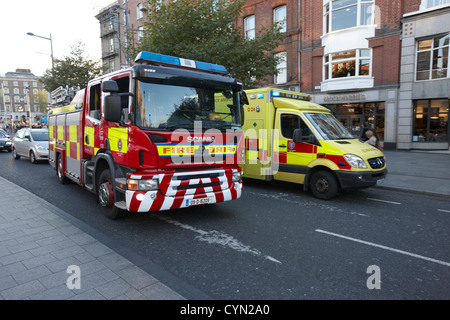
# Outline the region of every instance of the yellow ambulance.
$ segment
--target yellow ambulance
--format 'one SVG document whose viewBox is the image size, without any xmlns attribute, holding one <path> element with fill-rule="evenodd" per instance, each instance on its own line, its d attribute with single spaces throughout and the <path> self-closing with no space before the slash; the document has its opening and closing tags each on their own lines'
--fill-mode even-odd
<svg viewBox="0 0 450 320">
<path fill-rule="evenodd" d="M 353 137 L 339 121 L 330 113 L 329 109 L 311 102 L 309 95 L 301 93 L 270 88 L 246 90 L 249 104 L 245 106 L 245 122 L 243 128 L 246 140 L 246 159 L 243 168 L 244 178 L 250 178 L 262 180 L 277 180 L 302 184 L 305 190 L 310 190 L 315 197 L 322 199 L 332 199 L 341 190 L 365 188 L 380 184 L 384 181 L 387 173 L 386 163 L 384 154 L 376 148 Z"/>
</svg>

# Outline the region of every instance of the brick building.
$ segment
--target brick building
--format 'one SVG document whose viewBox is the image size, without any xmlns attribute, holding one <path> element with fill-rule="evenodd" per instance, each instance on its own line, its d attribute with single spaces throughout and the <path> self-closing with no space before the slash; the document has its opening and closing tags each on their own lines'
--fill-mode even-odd
<svg viewBox="0 0 450 320">
<path fill-rule="evenodd" d="M 0 124 L 13 124 L 26 123 L 30 117 L 32 123 L 38 123 L 42 117 L 46 116 L 46 108 L 48 104 L 48 94 L 41 83 L 38 81 L 36 76 L 28 69 L 16 69 L 16 72 L 7 72 L 4 76 L 0 76 L 0 83 L 1 87 L 0 96 Z"/>
<path fill-rule="evenodd" d="M 286 41 L 277 48 L 277 53 L 286 59 L 279 65 L 280 75 L 268 80 L 265 85 L 311 93 L 315 102 L 327 106 L 355 137 L 360 137 L 364 125 L 376 128 L 379 137 L 386 149 L 449 149 L 448 102 L 448 38 L 445 37 L 450 30 L 448 26 L 450 0 L 324 0 L 320 1 L 300 0 L 249 0 L 244 7 L 242 19 L 238 24 L 242 27 L 245 36 L 252 37 L 260 30 L 276 21 L 285 20 Z M 402 34 L 405 21 L 422 21 L 419 28 L 414 29 L 418 36 L 417 41 L 407 40 L 411 50 L 425 36 L 433 38 L 433 34 L 442 34 L 439 59 L 441 75 L 439 81 L 417 84 L 417 79 L 411 80 L 409 76 L 415 72 L 417 56 L 414 52 L 405 61 L 405 38 L 412 36 Z M 439 102 L 420 102 L 431 106 L 435 103 L 440 112 L 439 125 L 426 123 L 413 124 L 413 110 L 420 93 L 413 88 L 427 88 Z M 428 135 L 437 125 L 440 133 L 439 144 L 414 143 L 420 133 L 413 134 L 414 126 L 424 127 Z M 424 27 L 430 22 L 434 27 Z"/>
<path fill-rule="evenodd" d="M 130 66 L 133 61 L 134 57 L 127 57 L 125 48 L 128 46 L 128 34 L 134 33 L 137 41 L 143 31 L 143 24 L 146 13 L 145 5 L 147 4 L 147 0 L 118 0 L 113 2 L 108 6 L 102 9 L 96 17 L 99 21 L 100 25 L 100 32 L 102 51 L 102 61 L 108 72 L 112 72 L 121 68 Z"/>
</svg>

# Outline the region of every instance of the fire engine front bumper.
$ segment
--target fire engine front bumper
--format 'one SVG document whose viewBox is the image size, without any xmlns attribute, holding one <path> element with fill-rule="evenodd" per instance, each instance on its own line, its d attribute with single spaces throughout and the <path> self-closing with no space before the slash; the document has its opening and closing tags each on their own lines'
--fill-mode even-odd
<svg viewBox="0 0 450 320">
<path fill-rule="evenodd" d="M 181 208 L 185 208 L 198 205 L 218 203 L 221 202 L 234 200 L 241 197 L 242 189 L 242 182 L 237 183 L 231 183 L 230 188 L 223 190 L 195 194 L 183 195 L 169 196 L 162 194 L 160 190 L 146 191 L 134 191 L 128 190 L 125 192 L 126 204 L 127 210 L 131 212 L 142 212 L 161 211 Z"/>
<path fill-rule="evenodd" d="M 387 169 L 380 171 L 360 172 L 338 171 L 336 174 L 340 183 L 342 189 L 346 190 L 349 189 L 367 188 L 375 185 L 383 183 L 387 173 Z"/>
</svg>

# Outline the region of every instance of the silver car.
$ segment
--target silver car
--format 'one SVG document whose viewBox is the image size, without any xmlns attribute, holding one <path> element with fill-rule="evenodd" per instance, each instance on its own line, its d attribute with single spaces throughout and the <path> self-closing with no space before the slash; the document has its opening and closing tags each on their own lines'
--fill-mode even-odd
<svg viewBox="0 0 450 320">
<path fill-rule="evenodd" d="M 12 147 L 13 157 L 16 159 L 20 159 L 20 156 L 29 157 L 31 162 L 34 164 L 41 160 L 48 160 L 49 152 L 49 142 L 48 129 L 37 129 L 23 128 L 18 131 L 15 135 L 13 139 Z"/>
</svg>

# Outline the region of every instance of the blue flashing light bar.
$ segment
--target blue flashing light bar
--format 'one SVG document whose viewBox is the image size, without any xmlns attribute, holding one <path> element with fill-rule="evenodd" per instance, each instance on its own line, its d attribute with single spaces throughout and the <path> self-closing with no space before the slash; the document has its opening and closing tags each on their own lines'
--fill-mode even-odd
<svg viewBox="0 0 450 320">
<path fill-rule="evenodd" d="M 272 97 L 281 97 L 295 99 L 299 100 L 310 101 L 311 99 L 309 95 L 305 94 L 301 95 L 293 93 L 286 93 L 278 91 L 272 91 L 271 94 Z"/>
<path fill-rule="evenodd" d="M 192 60 L 175 57 L 151 52 L 141 51 L 137 56 L 135 60 L 136 63 L 141 62 L 145 62 L 151 64 L 161 64 L 170 65 L 195 69 L 214 73 L 227 74 L 227 70 L 224 66 L 210 63 Z"/>
</svg>

